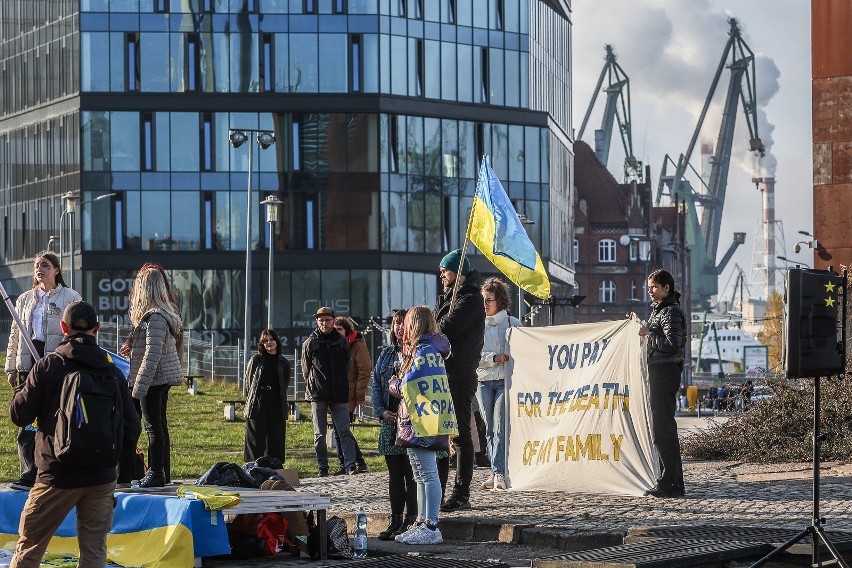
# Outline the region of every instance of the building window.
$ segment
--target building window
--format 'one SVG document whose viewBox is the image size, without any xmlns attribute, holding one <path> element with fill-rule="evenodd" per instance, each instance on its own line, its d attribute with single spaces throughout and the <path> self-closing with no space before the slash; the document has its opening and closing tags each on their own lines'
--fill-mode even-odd
<svg viewBox="0 0 852 568">
<path fill-rule="evenodd" d="M 184 83 L 186 92 L 192 92 L 200 90 L 200 43 L 198 34 L 186 34 L 186 48 L 184 56 Z"/>
<path fill-rule="evenodd" d="M 639 241 L 631 240 L 629 244 L 629 260 L 633 262 L 639 260 Z"/>
<path fill-rule="evenodd" d="M 169 6 L 170 0 L 154 0 L 154 13 L 169 13 Z"/>
<path fill-rule="evenodd" d="M 350 37 L 350 90 L 353 92 L 361 92 L 363 88 L 362 84 L 363 72 L 363 61 L 362 38 L 361 34 L 352 34 Z"/>
<path fill-rule="evenodd" d="M 455 24 L 457 20 L 457 15 L 456 0 L 445 0 L 446 19 L 447 23 Z"/>
<path fill-rule="evenodd" d="M 128 33 L 126 36 L 126 46 L 125 53 L 126 59 L 125 63 L 126 75 L 126 82 L 125 87 L 126 91 L 139 91 L 141 82 L 140 72 L 139 33 Z"/>
<path fill-rule="evenodd" d="M 505 6 L 504 0 L 496 0 L 496 30 L 504 30 Z"/>
<path fill-rule="evenodd" d="M 633 279 L 630 284 L 630 299 L 633 300 L 639 301 L 638 292 L 638 287 L 637 280 Z"/>
<path fill-rule="evenodd" d="M 416 39 L 416 64 L 415 87 L 415 96 L 423 96 L 424 90 L 424 80 L 425 58 L 424 43 L 422 39 Z"/>
<path fill-rule="evenodd" d="M 346 0 L 332 0 L 332 12 L 335 14 L 347 14 L 347 9 Z"/>
<path fill-rule="evenodd" d="M 140 116 L 141 120 L 140 131 L 140 148 L 141 158 L 140 169 L 143 171 L 152 171 L 156 169 L 155 156 L 156 156 L 155 141 L 155 126 L 153 113 L 147 112 L 143 112 Z"/>
<path fill-rule="evenodd" d="M 599 241 L 599 262 L 604 263 L 616 263 L 616 244 L 615 240 L 609 239 L 603 239 Z"/>
<path fill-rule="evenodd" d="M 389 138 L 390 142 L 389 146 L 390 152 L 390 169 L 392 173 L 398 173 L 399 171 L 400 152 L 399 151 L 400 147 L 399 128 L 399 119 L 397 115 L 390 115 L 388 123 L 389 131 Z"/>
<path fill-rule="evenodd" d="M 200 133 L 200 167 L 201 171 L 213 171 L 215 162 L 214 147 L 214 125 L 212 113 L 202 113 L 202 119 Z"/>
<path fill-rule="evenodd" d="M 299 120 L 294 117 L 292 125 L 292 140 L 293 162 L 293 171 L 302 171 L 301 152 L 301 124 Z"/>
<path fill-rule="evenodd" d="M 490 96 L 489 65 L 489 55 L 488 48 L 483 47 L 481 50 L 480 61 L 481 59 L 481 79 L 480 84 L 481 96 L 480 100 L 485 103 L 490 102 L 489 94 Z"/>
<path fill-rule="evenodd" d="M 203 0 L 202 9 L 201 11 L 205 13 L 213 13 L 215 10 L 215 0 Z"/>
<path fill-rule="evenodd" d="M 573 241 L 573 262 L 575 265 L 579 263 L 580 253 L 579 241 L 575 238 Z"/>
<path fill-rule="evenodd" d="M 599 287 L 599 303 L 615 303 L 616 293 L 616 287 L 614 282 L 610 280 L 603 280 Z"/>
<path fill-rule="evenodd" d="M 113 235 L 114 247 L 116 250 L 120 250 L 124 248 L 125 223 L 124 200 L 124 193 L 117 193 L 113 196 L 114 220 L 114 231 Z"/>
<path fill-rule="evenodd" d="M 412 0 L 414 12 L 415 13 L 411 16 L 415 19 L 423 19 L 423 12 L 424 14 L 423 5 L 423 0 Z"/>
<path fill-rule="evenodd" d="M 319 0 L 303 0 L 303 14 L 318 14 L 318 6 Z"/>
<path fill-rule="evenodd" d="M 260 57 L 259 71 L 260 79 L 260 87 L 263 92 L 271 92 L 275 90 L 274 86 L 275 84 L 274 71 L 275 67 L 274 63 L 274 44 L 273 46 L 274 36 L 270 33 L 262 34 L 260 48 L 261 52 Z"/>
<path fill-rule="evenodd" d="M 408 0 L 397 0 L 397 16 L 405 18 L 407 15 L 407 4 Z"/>
<path fill-rule="evenodd" d="M 213 192 L 203 192 L 202 217 L 202 237 L 203 249 L 210 250 L 215 248 L 214 233 L 214 225 L 215 221 L 214 216 L 215 212 L 214 197 Z"/>
<path fill-rule="evenodd" d="M 478 171 L 481 166 L 481 162 L 482 158 L 485 153 L 485 127 L 483 123 L 476 123 L 474 137 L 475 139 L 474 144 L 476 153 L 475 158 Z"/>
</svg>

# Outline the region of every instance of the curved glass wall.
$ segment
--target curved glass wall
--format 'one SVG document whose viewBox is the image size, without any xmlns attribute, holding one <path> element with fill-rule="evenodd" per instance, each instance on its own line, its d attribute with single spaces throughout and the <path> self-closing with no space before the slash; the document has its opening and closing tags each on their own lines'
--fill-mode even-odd
<svg viewBox="0 0 852 568">
<path fill-rule="evenodd" d="M 347 92 L 377 93 L 524 108 L 529 107 L 527 82 L 513 79 L 529 75 L 528 2 L 488 0 L 418 0 L 200 0 L 189 2 L 173 0 L 82 0 L 80 19 L 81 84 L 84 92 L 342 93 Z"/>
</svg>

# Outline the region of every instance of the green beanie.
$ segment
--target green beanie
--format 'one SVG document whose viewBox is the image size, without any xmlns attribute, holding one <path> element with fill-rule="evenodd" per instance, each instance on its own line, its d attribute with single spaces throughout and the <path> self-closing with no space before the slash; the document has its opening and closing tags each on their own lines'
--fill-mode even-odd
<svg viewBox="0 0 852 568">
<path fill-rule="evenodd" d="M 471 269 L 470 263 L 467 257 L 465 257 L 461 267 L 461 271 L 459 271 L 459 266 L 461 258 L 461 249 L 457 249 L 447 254 L 440 262 L 440 267 L 462 275 L 466 276 L 470 273 Z"/>
</svg>

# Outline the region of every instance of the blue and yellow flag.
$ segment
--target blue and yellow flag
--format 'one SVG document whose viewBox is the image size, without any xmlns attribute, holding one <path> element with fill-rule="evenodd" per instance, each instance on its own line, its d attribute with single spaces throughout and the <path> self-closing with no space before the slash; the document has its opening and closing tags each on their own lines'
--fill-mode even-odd
<svg viewBox="0 0 852 568">
<path fill-rule="evenodd" d="M 550 296 L 550 282 L 543 263 L 498 178 L 488 164 L 487 159 L 483 159 L 479 174 L 476 192 L 472 208 L 467 238 L 511 281 L 532 295 L 544 299 Z"/>
</svg>

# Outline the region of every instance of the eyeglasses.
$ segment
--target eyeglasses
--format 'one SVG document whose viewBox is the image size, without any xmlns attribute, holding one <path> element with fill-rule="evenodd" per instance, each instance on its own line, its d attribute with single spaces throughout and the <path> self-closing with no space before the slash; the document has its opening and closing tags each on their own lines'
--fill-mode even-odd
<svg viewBox="0 0 852 568">
<path fill-rule="evenodd" d="M 484 303 L 486 304 L 490 304 L 495 302 L 498 300 L 491 298 L 493 299 L 486 299 L 488 298 L 484 299 Z"/>
</svg>

